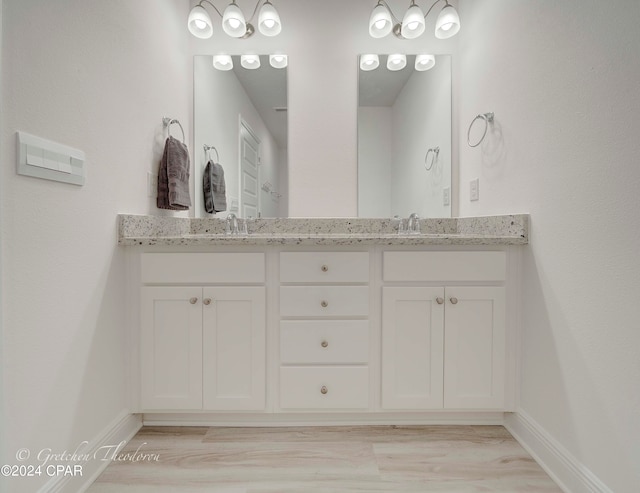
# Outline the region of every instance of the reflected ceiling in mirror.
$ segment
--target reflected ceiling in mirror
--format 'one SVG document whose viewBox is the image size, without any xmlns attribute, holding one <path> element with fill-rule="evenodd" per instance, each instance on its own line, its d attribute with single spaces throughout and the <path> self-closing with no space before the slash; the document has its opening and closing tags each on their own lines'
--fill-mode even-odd
<svg viewBox="0 0 640 493">
<path fill-rule="evenodd" d="M 227 205 L 225 213 L 232 212 L 242 217 L 287 217 L 287 202 L 288 166 L 287 159 L 288 137 L 287 108 L 287 60 L 281 55 L 262 55 L 250 57 L 234 56 L 209 56 L 194 56 L 194 133 L 195 205 L 196 217 L 210 217 L 205 209 L 203 187 L 203 172 L 209 159 L 218 160 L 224 169 Z M 215 151 L 207 153 L 204 149 L 204 145 L 215 147 Z"/>
<path fill-rule="evenodd" d="M 358 126 L 358 217 L 406 217 L 414 211 L 421 217 L 451 217 L 451 56 L 438 54 L 434 58 L 411 55 L 396 58 L 388 55 L 362 55 L 358 60 L 359 75 Z M 420 62 L 416 70 L 416 58 Z"/>
</svg>

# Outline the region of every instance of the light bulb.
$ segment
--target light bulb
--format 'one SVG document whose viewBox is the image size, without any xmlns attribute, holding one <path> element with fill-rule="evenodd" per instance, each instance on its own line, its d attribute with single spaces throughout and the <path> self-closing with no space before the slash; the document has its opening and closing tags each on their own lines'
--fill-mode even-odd
<svg viewBox="0 0 640 493">
<path fill-rule="evenodd" d="M 259 31 L 264 35 L 270 37 L 278 35 L 281 31 L 282 27 L 279 15 L 274 6 L 267 0 L 260 9 L 258 24 Z"/>
<path fill-rule="evenodd" d="M 360 61 L 360 69 L 364 71 L 370 71 L 376 69 L 379 65 L 379 59 L 378 55 L 374 54 L 366 54 L 361 56 Z"/>
<path fill-rule="evenodd" d="M 213 55 L 213 66 L 218 70 L 225 71 L 230 71 L 233 67 L 233 62 L 231 56 L 227 55 Z"/>
<path fill-rule="evenodd" d="M 448 3 L 441 11 L 436 21 L 435 34 L 436 38 L 441 39 L 446 39 L 457 34 L 460 29 L 460 20 L 457 12 L 453 6 Z"/>
<path fill-rule="evenodd" d="M 269 56 L 270 65 L 275 68 L 280 69 L 280 68 L 284 68 L 287 66 L 288 62 L 287 56 L 282 54 L 274 54 Z"/>
<path fill-rule="evenodd" d="M 260 60 L 258 55 L 242 55 L 241 58 L 241 65 L 246 69 L 256 69 L 260 67 Z"/>
<path fill-rule="evenodd" d="M 195 19 L 194 22 L 196 27 L 201 30 L 206 28 L 207 24 L 203 20 L 199 19 Z"/>
<path fill-rule="evenodd" d="M 239 20 L 234 18 L 230 18 L 228 21 L 229 26 L 233 29 L 237 29 L 240 25 L 241 24 Z"/>
<path fill-rule="evenodd" d="M 211 19 L 206 10 L 202 6 L 196 5 L 190 12 L 188 19 L 188 28 L 192 35 L 199 38 L 204 39 L 210 38 L 213 33 L 213 27 Z"/>
<path fill-rule="evenodd" d="M 435 58 L 433 55 L 423 54 L 416 56 L 415 65 L 415 70 L 420 71 L 425 71 L 430 69 L 435 66 Z"/>
<path fill-rule="evenodd" d="M 404 38 L 411 39 L 417 38 L 419 36 L 425 31 L 425 21 L 423 11 L 414 3 L 411 4 L 405 15 L 402 22 L 401 33 Z"/>
<path fill-rule="evenodd" d="M 223 30 L 231 37 L 239 38 L 245 35 L 246 31 L 246 22 L 244 16 L 239 8 L 234 2 L 228 5 L 224 12 L 223 19 Z"/>
<path fill-rule="evenodd" d="M 392 19 L 389 10 L 383 4 L 379 3 L 372 12 L 369 22 L 369 33 L 372 38 L 381 38 L 391 33 L 393 26 Z"/>
<path fill-rule="evenodd" d="M 387 69 L 393 71 L 398 71 L 403 69 L 406 65 L 406 56 L 403 54 L 394 54 L 389 56 L 387 62 Z"/>
</svg>

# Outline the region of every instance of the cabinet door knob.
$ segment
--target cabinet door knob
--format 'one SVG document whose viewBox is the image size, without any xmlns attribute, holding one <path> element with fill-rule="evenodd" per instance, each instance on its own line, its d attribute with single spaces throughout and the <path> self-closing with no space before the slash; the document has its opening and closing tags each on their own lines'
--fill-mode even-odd
<svg viewBox="0 0 640 493">
<path fill-rule="evenodd" d="M 440 297 L 437 297 L 436 300 L 437 304 L 441 305 L 442 304 L 444 303 L 444 299 Z"/>
<path fill-rule="evenodd" d="M 322 394 L 327 394 L 328 392 L 328 388 L 326 386 L 322 386 L 320 390 Z"/>
<path fill-rule="evenodd" d="M 328 346 L 328 341 L 324 340 L 325 341 L 322 341 L 321 345 L 323 348 L 327 348 Z"/>
<path fill-rule="evenodd" d="M 450 300 L 451 303 L 455 305 L 456 304 L 458 303 L 458 299 L 455 297 L 451 297 Z"/>
<path fill-rule="evenodd" d="M 330 268 L 326 265 L 322 265 L 321 269 L 323 273 L 324 272 L 327 272 L 329 269 Z"/>
<path fill-rule="evenodd" d="M 206 305 L 210 305 L 211 301 L 212 301 L 211 298 L 205 298 L 203 301 L 204 304 Z"/>
<path fill-rule="evenodd" d="M 196 304 L 198 300 L 198 298 L 197 297 L 194 297 L 190 298 L 189 302 L 192 304 Z"/>
<path fill-rule="evenodd" d="M 321 302 L 321 306 L 324 308 L 328 307 L 328 302 L 324 300 L 322 301 Z"/>
</svg>

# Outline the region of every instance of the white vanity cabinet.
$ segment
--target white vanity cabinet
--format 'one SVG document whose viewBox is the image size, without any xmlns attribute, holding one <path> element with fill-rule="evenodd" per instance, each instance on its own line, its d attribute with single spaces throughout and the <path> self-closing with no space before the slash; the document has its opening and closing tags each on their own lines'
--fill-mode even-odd
<svg viewBox="0 0 640 493">
<path fill-rule="evenodd" d="M 266 381 L 266 334 L 265 253 L 146 253 L 141 255 L 141 348 L 140 355 L 141 377 L 141 409 L 147 411 L 167 410 L 260 411 L 265 409 Z"/>
<path fill-rule="evenodd" d="M 465 252 L 383 252 L 382 335 L 382 408 L 388 410 L 468 409 L 483 410 L 503 410 L 505 405 L 506 320 L 505 301 L 506 259 L 503 251 Z"/>
<path fill-rule="evenodd" d="M 284 411 L 339 410 L 367 410 L 369 406 L 369 293 L 369 279 L 370 265 L 368 252 L 280 252 L 280 329 L 279 408 Z"/>
</svg>

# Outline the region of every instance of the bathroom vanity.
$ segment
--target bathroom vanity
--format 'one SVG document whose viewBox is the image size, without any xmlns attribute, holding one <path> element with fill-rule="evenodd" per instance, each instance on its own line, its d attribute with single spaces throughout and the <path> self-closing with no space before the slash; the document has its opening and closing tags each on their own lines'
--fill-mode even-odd
<svg viewBox="0 0 640 493">
<path fill-rule="evenodd" d="M 264 424 L 501 422 L 503 413 L 514 409 L 516 394 L 520 246 L 528 242 L 528 215 L 420 220 L 421 234 L 398 234 L 391 219 L 261 219 L 249 224 L 249 235 L 225 235 L 223 220 L 120 215 L 119 240 L 127 254 L 131 365 L 130 373 L 132 406 L 151 424 Z"/>
</svg>

